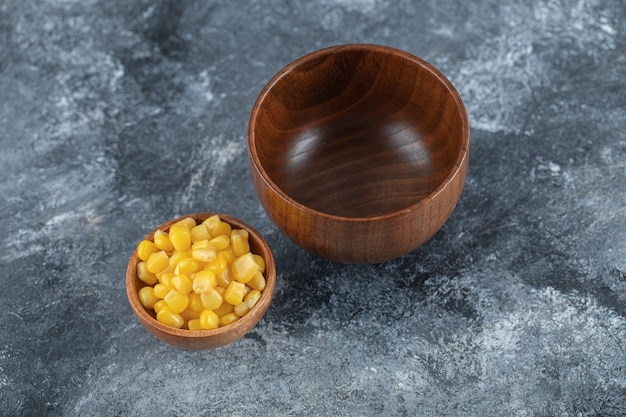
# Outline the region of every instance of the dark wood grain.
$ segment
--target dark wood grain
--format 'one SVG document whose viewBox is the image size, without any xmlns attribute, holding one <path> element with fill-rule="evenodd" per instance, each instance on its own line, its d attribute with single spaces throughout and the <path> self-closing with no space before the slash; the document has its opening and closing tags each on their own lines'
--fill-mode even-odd
<svg viewBox="0 0 626 417">
<path fill-rule="evenodd" d="M 467 169 L 470 131 L 467 113 L 460 97 L 450 82 L 436 68 L 419 58 L 399 50 L 373 45 L 344 45 L 317 51 L 293 62 L 282 70 L 265 86 L 254 105 L 249 124 L 249 154 L 253 181 L 262 204 L 278 227 L 297 244 L 323 257 L 342 262 L 353 263 L 381 262 L 403 255 L 424 243 L 439 229 L 453 211 L 463 188 Z"/>
<path fill-rule="evenodd" d="M 213 330 L 192 331 L 184 329 L 178 329 L 162 324 L 156 320 L 154 311 L 145 309 L 138 298 L 138 291 L 145 285 L 137 276 L 137 265 L 139 261 L 136 250 L 132 253 L 126 272 L 126 292 L 131 307 L 141 324 L 158 339 L 175 346 L 186 349 L 199 350 L 216 348 L 232 343 L 240 338 L 253 328 L 264 315 L 272 300 L 276 281 L 276 269 L 272 253 L 269 246 L 260 233 L 250 226 L 238 219 L 227 215 L 218 214 L 222 220 L 228 223 L 234 228 L 244 229 L 248 231 L 251 251 L 262 256 L 267 264 L 264 274 L 266 281 L 266 288 L 262 291 L 262 296 L 250 312 L 235 322 L 223 327 Z M 167 231 L 172 224 L 186 217 L 192 217 L 199 223 L 216 213 L 194 213 L 171 220 L 161 225 L 148 234 L 144 239 L 152 240 L 157 229 Z"/>
</svg>

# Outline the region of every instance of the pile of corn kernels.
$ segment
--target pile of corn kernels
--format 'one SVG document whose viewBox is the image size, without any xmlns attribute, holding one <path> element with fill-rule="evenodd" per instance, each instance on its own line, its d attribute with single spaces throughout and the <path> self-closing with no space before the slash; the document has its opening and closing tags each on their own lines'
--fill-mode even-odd
<svg viewBox="0 0 626 417">
<path fill-rule="evenodd" d="M 172 327 L 193 330 L 214 329 L 233 323 L 248 313 L 260 299 L 265 286 L 265 261 L 263 257 L 250 251 L 249 234 L 245 229 L 233 229 L 230 224 L 221 220 L 219 216 L 214 215 L 199 223 L 190 216 L 171 225 L 168 232 L 156 230 L 153 241 L 143 240 L 138 244 L 137 253 L 140 260 L 137 266 L 137 275 L 146 285 L 139 290 L 138 296 L 144 308 L 155 310 L 157 321 Z"/>
</svg>

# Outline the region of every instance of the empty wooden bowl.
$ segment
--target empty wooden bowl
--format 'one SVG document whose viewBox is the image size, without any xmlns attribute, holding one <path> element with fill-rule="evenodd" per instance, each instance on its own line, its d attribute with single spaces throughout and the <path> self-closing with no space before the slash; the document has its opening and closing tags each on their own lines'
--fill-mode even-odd
<svg viewBox="0 0 626 417">
<path fill-rule="evenodd" d="M 251 252 L 262 256 L 267 264 L 264 274 L 266 285 L 261 297 L 250 311 L 238 320 L 226 326 L 213 330 L 205 330 L 195 331 L 174 328 L 163 324 L 157 321 L 153 310 L 147 310 L 141 303 L 138 297 L 138 290 L 146 285 L 137 276 L 137 265 L 139 261 L 136 249 L 132 254 L 126 272 L 126 291 L 130 306 L 142 325 L 151 333 L 162 341 L 181 348 L 197 350 L 207 349 L 220 347 L 236 341 L 253 328 L 263 316 L 271 303 L 276 281 L 276 272 L 274 260 L 269 246 L 260 233 L 250 226 L 240 220 L 230 216 L 218 214 L 222 221 L 229 223 L 233 228 L 244 229 L 249 232 L 249 240 Z M 157 229 L 167 231 L 172 224 L 186 217 L 192 217 L 199 223 L 216 213 L 196 213 L 170 220 L 148 234 L 144 239 L 152 240 Z"/>
<path fill-rule="evenodd" d="M 462 192 L 467 170 L 470 135 L 469 121 L 462 99 L 448 79 L 433 66 L 421 59 L 403 51 L 376 45 L 343 45 L 320 50 L 296 60 L 277 73 L 262 90 L 252 110 L 249 123 L 249 158 L 253 182 L 261 203 L 275 224 L 298 245 L 322 257 L 345 263 L 375 263 L 390 260 L 416 249 L 436 233 L 452 213 Z"/>
</svg>

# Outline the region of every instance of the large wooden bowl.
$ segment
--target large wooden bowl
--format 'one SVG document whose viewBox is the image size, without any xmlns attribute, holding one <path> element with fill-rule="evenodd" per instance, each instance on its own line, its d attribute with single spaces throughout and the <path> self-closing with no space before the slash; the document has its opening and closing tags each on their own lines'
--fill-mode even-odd
<svg viewBox="0 0 626 417">
<path fill-rule="evenodd" d="M 194 331 L 170 327 L 157 321 L 153 310 L 147 310 L 141 303 L 138 297 L 138 291 L 145 285 L 137 276 L 137 265 L 139 261 L 136 250 L 132 253 L 126 272 L 126 292 L 131 307 L 141 324 L 151 333 L 162 341 L 181 348 L 197 350 L 216 348 L 235 342 L 253 328 L 264 315 L 270 304 L 273 296 L 276 280 L 276 272 L 274 260 L 269 246 L 260 233 L 250 226 L 240 220 L 230 216 L 219 214 L 222 221 L 229 223 L 233 228 L 246 229 L 249 233 L 249 241 L 252 253 L 261 255 L 267 264 L 264 274 L 266 281 L 266 287 L 262 292 L 262 296 L 253 308 L 245 315 L 235 322 L 223 327 L 213 330 Z M 144 239 L 152 240 L 157 229 L 168 231 L 170 225 L 186 217 L 192 217 L 198 222 L 203 221 L 216 213 L 196 213 L 170 220 L 148 234 Z"/>
<path fill-rule="evenodd" d="M 461 98 L 449 80 L 433 66 L 421 59 L 403 51 L 376 45 L 343 45 L 320 50 L 296 60 L 277 73 L 262 90 L 253 108 L 249 123 L 249 158 L 252 178 L 261 203 L 275 224 L 298 245 L 322 257 L 345 263 L 376 263 L 396 258 L 419 247 L 436 233 L 453 212 L 462 191 L 467 171 L 470 135 L 468 116 Z"/>
</svg>

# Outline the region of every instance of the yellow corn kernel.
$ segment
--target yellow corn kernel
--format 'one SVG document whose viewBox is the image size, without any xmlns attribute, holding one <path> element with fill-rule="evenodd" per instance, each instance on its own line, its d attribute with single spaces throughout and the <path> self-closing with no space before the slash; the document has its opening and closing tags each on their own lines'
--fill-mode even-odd
<svg viewBox="0 0 626 417">
<path fill-rule="evenodd" d="M 203 328 L 201 327 L 199 318 L 195 318 L 188 321 L 187 326 L 189 330 L 194 331 L 202 330 Z"/>
<path fill-rule="evenodd" d="M 216 279 L 218 287 L 227 288 L 230 283 L 233 279 L 229 270 L 230 269 L 225 269 L 224 271 L 218 274 L 216 274 Z"/>
<path fill-rule="evenodd" d="M 155 232 L 153 240 L 154 240 L 154 243 L 158 249 L 170 252 L 174 250 L 174 248 L 169 238 L 169 234 L 159 229 Z"/>
<path fill-rule="evenodd" d="M 234 313 L 235 313 L 240 317 L 242 317 L 247 314 L 250 310 L 250 308 L 246 302 L 243 302 L 239 304 L 234 306 Z"/>
<path fill-rule="evenodd" d="M 177 290 L 171 289 L 164 298 L 164 299 L 169 307 L 176 313 L 180 313 L 186 309 L 189 303 L 189 299 L 187 295 L 179 293 Z"/>
<path fill-rule="evenodd" d="M 142 240 L 139 244 L 137 248 L 137 254 L 140 259 L 144 261 L 148 260 L 149 256 L 154 253 L 159 251 L 159 249 L 152 241 L 146 240 Z"/>
<path fill-rule="evenodd" d="M 168 271 L 168 272 L 161 273 L 157 275 L 158 282 L 166 286 L 171 287 L 171 281 L 174 276 L 173 272 Z"/>
<path fill-rule="evenodd" d="M 169 264 L 169 258 L 165 251 L 157 251 L 159 252 L 152 253 L 149 257 L 146 262 L 146 267 L 149 272 L 156 274 L 164 270 Z"/>
<path fill-rule="evenodd" d="M 227 269 L 228 263 L 225 257 L 219 252 L 218 252 L 215 259 L 206 263 L 203 268 L 205 270 L 211 271 L 216 275 L 222 272 Z"/>
<path fill-rule="evenodd" d="M 253 255 L 249 252 L 233 260 L 231 271 L 234 278 L 238 281 L 242 283 L 246 283 L 252 279 L 255 274 L 259 271 L 259 267 L 255 261 Z"/>
<path fill-rule="evenodd" d="M 225 325 L 231 324 L 239 319 L 239 317 L 236 313 L 232 312 L 219 317 L 219 323 L 220 327 L 227 326 Z"/>
<path fill-rule="evenodd" d="M 153 308 L 155 312 L 156 313 L 160 312 L 163 307 L 167 307 L 167 303 L 164 300 L 160 299 L 154 304 Z"/>
<path fill-rule="evenodd" d="M 208 309 L 201 312 L 199 319 L 199 323 L 202 329 L 209 330 L 218 328 L 220 323 L 220 319 L 218 315 L 213 311 Z"/>
<path fill-rule="evenodd" d="M 154 293 L 156 297 L 160 299 L 164 299 L 171 289 L 172 288 L 163 284 L 159 283 L 154 286 Z"/>
<path fill-rule="evenodd" d="M 176 227 L 174 228 L 170 228 L 169 236 L 170 240 L 176 251 L 181 252 L 190 250 L 191 246 L 191 239 L 190 230 L 185 227 Z"/>
<path fill-rule="evenodd" d="M 263 273 L 265 271 L 266 265 L 264 258 L 262 256 L 255 254 L 253 254 L 253 257 L 255 261 L 259 267 L 259 272 Z"/>
<path fill-rule="evenodd" d="M 192 257 L 187 257 L 189 258 L 184 258 L 179 261 L 175 268 L 174 273 L 178 275 L 181 274 L 188 275 L 188 276 L 195 272 L 199 269 L 201 265 L 197 260 Z"/>
<path fill-rule="evenodd" d="M 159 283 L 170 289 L 174 288 L 173 287 L 172 280 L 173 279 L 175 275 L 172 273 L 165 273 L 160 276 L 160 278 Z"/>
<path fill-rule="evenodd" d="M 195 220 L 194 219 L 190 217 L 186 217 L 173 224 L 170 228 L 183 227 L 189 229 L 193 228 L 197 224 Z"/>
<path fill-rule="evenodd" d="M 187 275 L 183 274 L 174 275 L 171 281 L 172 286 L 179 292 L 182 294 L 188 295 L 192 290 L 192 282 Z"/>
<path fill-rule="evenodd" d="M 240 304 L 243 300 L 245 288 L 245 284 L 237 281 L 232 281 L 229 285 L 224 294 L 224 300 L 230 304 L 234 306 Z"/>
<path fill-rule="evenodd" d="M 226 260 L 227 264 L 229 264 L 233 262 L 236 257 L 235 257 L 231 246 L 229 246 L 229 247 L 223 250 L 217 252 L 217 256 L 222 256 Z"/>
<path fill-rule="evenodd" d="M 223 302 L 221 306 L 213 311 L 220 317 L 226 314 L 231 313 L 234 311 L 234 306 L 226 302 Z"/>
<path fill-rule="evenodd" d="M 137 275 L 139 279 L 148 285 L 154 285 L 157 281 L 157 279 L 156 275 L 147 270 L 147 266 L 145 261 L 142 261 L 137 264 Z"/>
<path fill-rule="evenodd" d="M 218 309 L 223 303 L 223 297 L 221 293 L 212 287 L 205 292 L 200 295 L 201 302 L 205 309 L 214 310 Z"/>
<path fill-rule="evenodd" d="M 166 306 L 161 309 L 157 314 L 157 321 L 169 326 L 176 328 L 181 328 L 185 321 L 181 315 L 175 312 L 170 308 Z"/>
<path fill-rule="evenodd" d="M 192 319 L 198 319 L 201 313 L 194 311 L 189 305 L 184 311 L 180 313 L 180 314 L 186 322 L 187 322 Z"/>
<path fill-rule="evenodd" d="M 252 290 L 245 296 L 244 301 L 248 306 L 251 310 L 253 308 L 261 297 L 262 293 L 258 290 Z"/>
<path fill-rule="evenodd" d="M 174 269 L 168 265 L 165 269 L 160 272 L 155 274 L 156 277 L 159 282 L 161 282 L 164 276 L 169 276 L 171 279 L 171 276 L 173 276 Z"/>
<path fill-rule="evenodd" d="M 191 256 L 195 259 L 202 262 L 209 262 L 215 259 L 216 255 L 216 250 L 214 246 L 207 240 L 202 240 L 193 243 L 191 249 Z"/>
<path fill-rule="evenodd" d="M 248 286 L 254 290 L 262 291 L 264 290 L 266 285 L 266 281 L 264 277 L 261 273 L 257 271 L 253 277 L 246 283 Z"/>
<path fill-rule="evenodd" d="M 147 309 L 153 309 L 155 304 L 158 300 L 154 293 L 153 287 L 145 286 L 140 289 L 138 293 L 139 298 L 142 305 Z"/>
<path fill-rule="evenodd" d="M 193 309 L 195 312 L 200 313 L 204 308 L 200 295 L 193 292 L 189 294 L 189 308 Z"/>
<path fill-rule="evenodd" d="M 211 236 L 215 237 L 221 235 L 230 235 L 232 227 L 228 223 L 224 222 L 216 215 L 210 217 L 203 222 L 207 227 Z"/>
<path fill-rule="evenodd" d="M 171 256 L 170 258 L 169 265 L 171 268 L 175 268 L 182 259 L 189 258 L 191 257 L 191 251 L 187 251 L 179 252 L 175 251 Z"/>
<path fill-rule="evenodd" d="M 206 293 L 209 289 L 217 286 L 216 275 L 211 271 L 207 270 L 203 270 L 197 272 L 194 276 L 192 286 L 193 291 L 198 294 Z"/>
<path fill-rule="evenodd" d="M 203 240 L 207 240 L 211 239 L 211 236 L 207 227 L 206 224 L 200 223 L 202 224 L 197 225 L 190 229 L 190 237 L 192 242 L 195 242 Z"/>
<path fill-rule="evenodd" d="M 230 240 L 229 236 L 225 235 L 220 235 L 218 236 L 213 238 L 208 241 L 215 247 L 216 251 L 220 251 L 225 249 L 230 246 Z"/>
<path fill-rule="evenodd" d="M 230 237 L 231 245 L 235 257 L 239 257 L 245 254 L 250 252 L 250 248 L 248 240 L 248 232 L 242 229 L 236 229 L 232 231 Z"/>
</svg>

